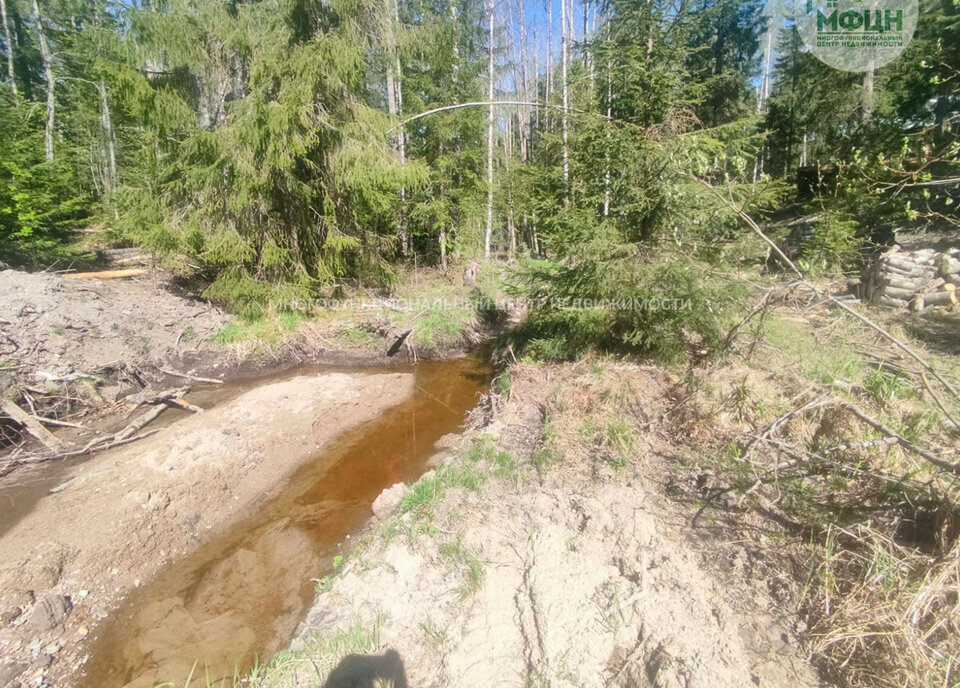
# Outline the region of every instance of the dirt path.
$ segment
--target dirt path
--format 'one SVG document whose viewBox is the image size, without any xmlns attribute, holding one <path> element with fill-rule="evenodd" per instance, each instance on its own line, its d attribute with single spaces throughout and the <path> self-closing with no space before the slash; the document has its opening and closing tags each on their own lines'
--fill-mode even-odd
<svg viewBox="0 0 960 688">
<path fill-rule="evenodd" d="M 60 489 L 40 500 L 35 507 L 0 538 L 0 611 L 4 625 L 0 631 L 0 654 L 7 660 L 0 668 L 0 685 L 37 685 L 44 675 L 55 679 L 79 661 L 86 636 L 129 590 L 147 580 L 166 564 L 183 557 L 227 525 L 241 519 L 279 487 L 292 472 L 338 435 L 411 396 L 414 376 L 401 373 L 358 375 L 330 373 L 292 378 L 258 387 L 202 414 L 190 416 L 133 445 L 99 455 L 68 472 Z"/>
<path fill-rule="evenodd" d="M 690 532 L 686 515 L 661 492 L 662 463 L 677 447 L 649 432 L 618 443 L 626 463 L 615 460 L 616 434 L 580 410 L 589 402 L 592 414 L 620 394 L 640 421 L 664 411 L 664 382 L 641 371 L 617 372 L 591 390 L 589 375 L 551 383 L 550 372 L 513 370 L 509 400 L 496 402 L 493 422 L 470 438 L 408 492 L 395 515 L 377 527 L 313 607 L 292 652 L 255 684 L 259 688 L 295 685 L 297 680 L 317 681 L 337 663 L 362 629 L 369 634 L 369 645 L 351 648 L 353 652 L 397 651 L 410 685 L 420 688 L 451 686 L 655 686 L 669 688 L 776 686 L 802 687 L 819 685 L 794 636 L 795 618 L 780 615 L 771 581 L 751 569 L 748 548 L 701 541 Z M 358 659 L 350 670 L 376 670 L 392 663 Z M 565 409 L 545 421 L 544 409 Z"/>
</svg>

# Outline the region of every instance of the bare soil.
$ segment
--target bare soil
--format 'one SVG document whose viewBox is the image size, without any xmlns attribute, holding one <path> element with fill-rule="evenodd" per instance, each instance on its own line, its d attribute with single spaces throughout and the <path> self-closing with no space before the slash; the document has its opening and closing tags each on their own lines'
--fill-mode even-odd
<svg viewBox="0 0 960 688">
<path fill-rule="evenodd" d="M 215 332 L 230 320 L 229 316 L 208 302 L 193 297 L 173 284 L 168 274 L 159 271 L 124 280 L 68 279 L 52 274 L 4 270 L 0 275 L 0 359 L 6 363 L 4 377 L 9 385 L 12 373 L 44 371 L 57 378 L 78 372 L 95 375 L 106 367 L 130 364 L 141 367 L 152 361 L 171 359 L 208 348 Z"/>
<path fill-rule="evenodd" d="M 134 444 L 101 454 L 67 471 L 55 493 L 47 495 L 0 537 L 0 653 L 6 660 L 0 668 L 0 685 L 71 685 L 65 679 L 82 659 L 85 638 L 129 591 L 147 581 L 168 563 L 181 559 L 230 524 L 250 514 L 299 467 L 340 434 L 410 397 L 414 376 L 401 373 L 357 375 L 330 373 L 299 377 L 259 386 L 203 413 L 189 416 Z M 294 552 L 289 543 L 276 543 Z"/>
</svg>

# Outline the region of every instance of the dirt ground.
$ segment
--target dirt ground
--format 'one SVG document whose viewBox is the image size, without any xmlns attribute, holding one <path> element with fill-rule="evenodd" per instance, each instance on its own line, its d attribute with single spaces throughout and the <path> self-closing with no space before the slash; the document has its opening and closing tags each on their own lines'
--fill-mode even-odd
<svg viewBox="0 0 960 688">
<path fill-rule="evenodd" d="M 44 371 L 58 377 L 78 372 L 93 374 L 104 367 L 126 364 L 142 365 L 150 361 L 167 359 L 206 347 L 217 330 L 231 318 L 208 302 L 193 298 L 170 282 L 169 276 L 159 271 L 123 280 L 67 279 L 57 275 L 6 270 L 0 273 L 0 360 L 9 363 L 3 368 L 27 368 Z"/>
<path fill-rule="evenodd" d="M 85 637 L 128 591 L 146 581 L 166 564 L 182 558 L 219 531 L 247 515 L 300 466 L 335 437 L 409 397 L 413 388 L 413 375 L 399 373 L 360 375 L 328 373 L 289 379 L 253 388 L 200 414 L 191 415 L 134 444 L 100 454 L 66 472 L 54 494 L 48 494 L 0 536 L 0 657 L 0 685 L 71 685 L 65 679 L 82 657 Z"/>
<path fill-rule="evenodd" d="M 582 439 L 583 453 L 565 457 L 550 455 L 551 437 L 581 429 L 557 426 L 578 417 L 582 404 L 622 393 L 637 423 L 647 425 L 664 410 L 667 386 L 663 375 L 632 367 L 608 369 L 602 381 L 583 374 L 552 383 L 550 368 L 514 367 L 508 397 L 499 397 L 486 426 L 468 436 L 456 451 L 438 456 L 439 467 L 407 492 L 397 514 L 378 524 L 317 601 L 290 652 L 256 686 L 318 685 L 342 655 L 325 656 L 317 650 L 359 627 L 373 633 L 369 651 L 397 651 L 410 686 L 659 686 L 664 688 L 734 686 L 812 686 L 820 685 L 795 636 L 796 618 L 781 613 L 777 598 L 789 594 L 789 585 L 752 566 L 752 554 L 745 545 L 701 541 L 690 533 L 687 514 L 665 497 L 663 479 L 678 445 L 649 431 L 619 446 L 604 439 Z M 619 449 L 630 456 L 626 465 L 610 458 Z M 568 409 L 557 418 L 544 418 L 545 409 Z M 476 488 L 477 475 L 486 477 L 484 487 Z M 380 677 L 398 682 L 397 674 Z"/>
</svg>

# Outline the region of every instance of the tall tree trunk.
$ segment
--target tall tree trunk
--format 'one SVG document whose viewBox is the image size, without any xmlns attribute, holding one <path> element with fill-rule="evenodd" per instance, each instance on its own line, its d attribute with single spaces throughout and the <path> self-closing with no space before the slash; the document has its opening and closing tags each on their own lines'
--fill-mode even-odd
<svg viewBox="0 0 960 688">
<path fill-rule="evenodd" d="M 547 40 L 545 52 L 545 69 L 546 73 L 545 84 L 545 102 L 549 104 L 553 93 L 552 47 L 553 23 L 553 4 L 552 0 L 545 0 L 547 7 Z M 544 111 L 545 127 L 546 131 L 550 131 L 550 109 L 548 108 Z"/>
<path fill-rule="evenodd" d="M 569 42 L 570 27 L 567 25 L 572 23 L 569 19 L 568 0 L 561 0 L 561 22 L 562 26 L 561 41 L 562 99 L 562 163 L 564 186 L 564 204 L 569 205 L 570 198 L 569 179 L 569 137 L 568 124 L 569 90 L 568 78 Z"/>
<path fill-rule="evenodd" d="M 391 0 L 391 17 L 388 31 L 386 48 L 387 56 L 387 67 L 386 82 L 388 113 L 393 117 L 399 116 L 402 111 L 402 92 L 401 81 L 402 67 L 397 46 L 396 32 L 399 25 L 399 13 L 398 0 Z M 409 239 L 406 225 L 405 210 L 401 208 L 397 229 L 398 246 L 401 256 L 406 257 L 409 249 Z M 394 145 L 400 156 L 401 164 L 405 164 L 405 132 L 401 126 L 394 137 Z M 401 203 L 405 203 L 405 187 L 400 188 Z"/>
<path fill-rule="evenodd" d="M 406 221 L 406 188 L 402 185 L 400 192 L 402 206 L 399 222 L 400 246 L 402 256 L 406 257 L 409 252 L 409 234 Z M 402 114 L 403 110 L 402 101 L 402 83 L 399 77 L 402 73 L 402 68 L 398 52 L 396 60 L 396 72 L 398 76 L 396 83 L 396 96 L 398 115 Z M 406 133 L 405 129 L 401 127 L 398 136 L 398 141 L 401 165 L 406 165 Z"/>
<path fill-rule="evenodd" d="M 611 61 L 608 48 L 606 71 L 606 113 L 605 134 L 607 145 L 607 149 L 605 153 L 604 192 L 603 217 L 608 217 L 610 213 L 611 197 L 610 143 L 611 137 L 612 103 L 613 94 L 612 87 L 612 80 Z M 610 26 L 608 21 L 607 28 L 607 38 L 610 39 Z"/>
<path fill-rule="evenodd" d="M 118 182 L 115 147 L 115 139 L 105 84 L 102 79 L 98 85 L 98 89 L 100 100 L 100 106 L 101 126 L 104 136 L 107 153 L 107 166 L 106 185 L 107 191 L 112 192 L 116 191 Z"/>
<path fill-rule="evenodd" d="M 448 268 L 447 251 L 447 241 L 446 226 L 445 224 L 441 224 L 439 236 L 438 238 L 441 258 L 441 267 L 445 272 Z"/>
<path fill-rule="evenodd" d="M 590 0 L 583 0 L 582 5 L 583 14 L 582 21 L 582 40 L 584 44 L 587 42 L 589 26 Z M 584 50 L 583 59 L 583 63 L 585 67 L 589 67 L 589 50 Z"/>
<path fill-rule="evenodd" d="M 875 76 L 875 69 L 872 61 L 863 75 L 862 88 L 862 98 L 861 102 L 863 113 L 863 121 L 867 122 L 872 119 L 875 103 L 875 90 L 874 86 Z"/>
<path fill-rule="evenodd" d="M 493 222 L 493 166 L 494 124 L 494 59 L 493 55 L 494 43 L 494 5 L 493 0 L 489 0 L 488 5 L 488 39 L 489 43 L 488 50 L 488 102 L 490 103 L 488 113 L 487 150 L 487 183 L 488 187 L 486 227 L 484 249 L 484 257 L 490 259 Z"/>
<path fill-rule="evenodd" d="M 529 91 L 527 36 L 525 21 L 524 0 L 517 0 L 519 15 L 520 45 L 520 77 L 523 100 L 529 102 L 533 100 Z M 529 159 L 530 113 L 528 106 L 520 106 L 521 123 L 520 132 L 520 140 L 521 160 L 526 163 Z"/>
<path fill-rule="evenodd" d="M 537 222 L 537 216 L 535 210 L 532 217 L 531 230 L 531 237 L 533 254 L 539 258 L 541 255 L 538 235 Z"/>
<path fill-rule="evenodd" d="M 19 102 L 19 97 L 15 78 L 14 61 L 13 55 L 14 51 L 14 46 L 8 20 L 6 5 L 6 0 L 0 0 L 0 18 L 2 18 L 2 28 L 7 51 L 7 71 L 13 97 L 15 104 Z"/>
<path fill-rule="evenodd" d="M 765 107 L 771 91 L 771 77 L 773 53 L 773 41 L 776 30 L 771 26 L 767 32 L 763 54 L 763 72 L 758 95 L 758 112 L 762 112 Z"/>
<path fill-rule="evenodd" d="M 36 21 L 36 27 L 46 83 L 46 114 L 45 141 L 45 157 L 48 162 L 54 160 L 54 139 L 55 117 L 55 79 L 52 62 L 53 59 L 43 27 L 43 22 L 38 0 L 33 0 L 33 5 Z"/>
<path fill-rule="evenodd" d="M 533 102 L 539 102 L 539 50 L 536 43 L 537 39 L 536 33 L 534 33 L 533 70 L 533 90 L 534 98 Z M 540 116 L 540 106 L 534 106 L 534 121 L 531 131 L 531 149 L 534 136 L 539 134 L 541 125 Z M 533 154 L 533 149 L 530 153 L 532 160 Z"/>
</svg>

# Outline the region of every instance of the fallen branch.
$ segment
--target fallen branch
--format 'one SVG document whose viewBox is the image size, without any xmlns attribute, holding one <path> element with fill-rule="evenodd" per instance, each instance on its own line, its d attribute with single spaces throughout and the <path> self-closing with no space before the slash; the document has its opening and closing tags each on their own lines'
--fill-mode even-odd
<svg viewBox="0 0 960 688">
<path fill-rule="evenodd" d="M 104 448 L 109 448 L 116 445 L 116 443 L 127 439 L 158 417 L 167 408 L 166 404 L 159 404 L 154 407 L 130 423 L 120 431 L 112 435 L 101 438 L 87 445 L 86 450 L 88 451 L 96 447 L 105 442 L 109 443 Z"/>
<path fill-rule="evenodd" d="M 166 405 L 175 405 L 186 410 L 196 413 L 203 413 L 204 409 L 189 403 L 180 398 L 173 398 L 165 401 Z"/>
<path fill-rule="evenodd" d="M 0 471 L 0 476 L 8 474 L 12 470 L 22 465 L 69 458 L 80 456 L 85 454 L 119 447 L 151 436 L 160 431 L 158 429 L 142 433 L 138 435 L 122 439 L 114 439 L 107 445 L 90 447 L 89 443 L 86 447 L 51 454 L 29 455 L 22 456 L 18 455 L 8 460 Z M 114 435 L 99 439 L 103 440 L 117 437 Z"/>
<path fill-rule="evenodd" d="M 89 380 L 95 382 L 103 382 L 97 377 L 90 374 L 79 372 L 75 372 L 60 376 L 48 371 L 38 370 L 34 373 L 36 377 L 47 382 L 73 382 L 79 380 Z"/>
<path fill-rule="evenodd" d="M 838 404 L 851 412 L 863 421 L 889 438 L 893 439 L 904 448 L 920 456 L 929 462 L 947 471 L 960 475 L 960 464 L 954 464 L 944 460 L 935 454 L 911 442 L 882 423 L 868 415 L 856 405 L 844 402 Z"/>
<path fill-rule="evenodd" d="M 84 430 L 87 430 L 83 425 L 66 421 L 34 415 L 33 417 L 42 424 L 63 427 L 67 427 Z"/>
<path fill-rule="evenodd" d="M 935 392 L 926 377 L 925 373 L 921 370 L 920 374 L 920 378 L 926 390 L 930 395 L 933 400 L 949 422 L 953 425 L 956 430 L 960 430 L 960 422 L 948 411 Z"/>
<path fill-rule="evenodd" d="M 149 394 L 148 389 L 129 397 L 129 401 L 137 402 L 131 411 L 131 413 L 141 406 L 165 403 L 173 399 L 178 399 L 182 397 L 190 391 L 190 387 L 186 387 L 172 388 Z"/>
<path fill-rule="evenodd" d="M 794 418 L 811 409 L 835 405 L 827 401 L 826 397 L 821 396 L 775 419 L 762 433 L 758 435 L 747 445 L 745 454 L 743 460 L 745 461 L 749 459 L 758 444 L 771 438 L 776 431 L 782 426 Z"/>
<path fill-rule="evenodd" d="M 153 365 L 157 370 L 162 373 L 170 376 L 182 378 L 204 383 L 222 384 L 225 382 L 220 379 L 201 377 L 175 371 L 165 369 L 160 367 L 161 366 Z"/>
<path fill-rule="evenodd" d="M 15 403 L 7 399 L 3 399 L 0 408 L 12 419 L 21 426 L 31 435 L 46 446 L 51 451 L 60 451 L 63 447 L 66 444 L 58 438 L 44 427 L 36 417 L 26 412 Z"/>
<path fill-rule="evenodd" d="M 822 454 L 827 455 L 841 451 L 847 451 L 853 449 L 859 449 L 870 448 L 878 446 L 887 446 L 898 443 L 896 437 L 885 437 L 884 439 L 859 442 L 849 442 L 834 446 L 824 450 Z"/>
</svg>

